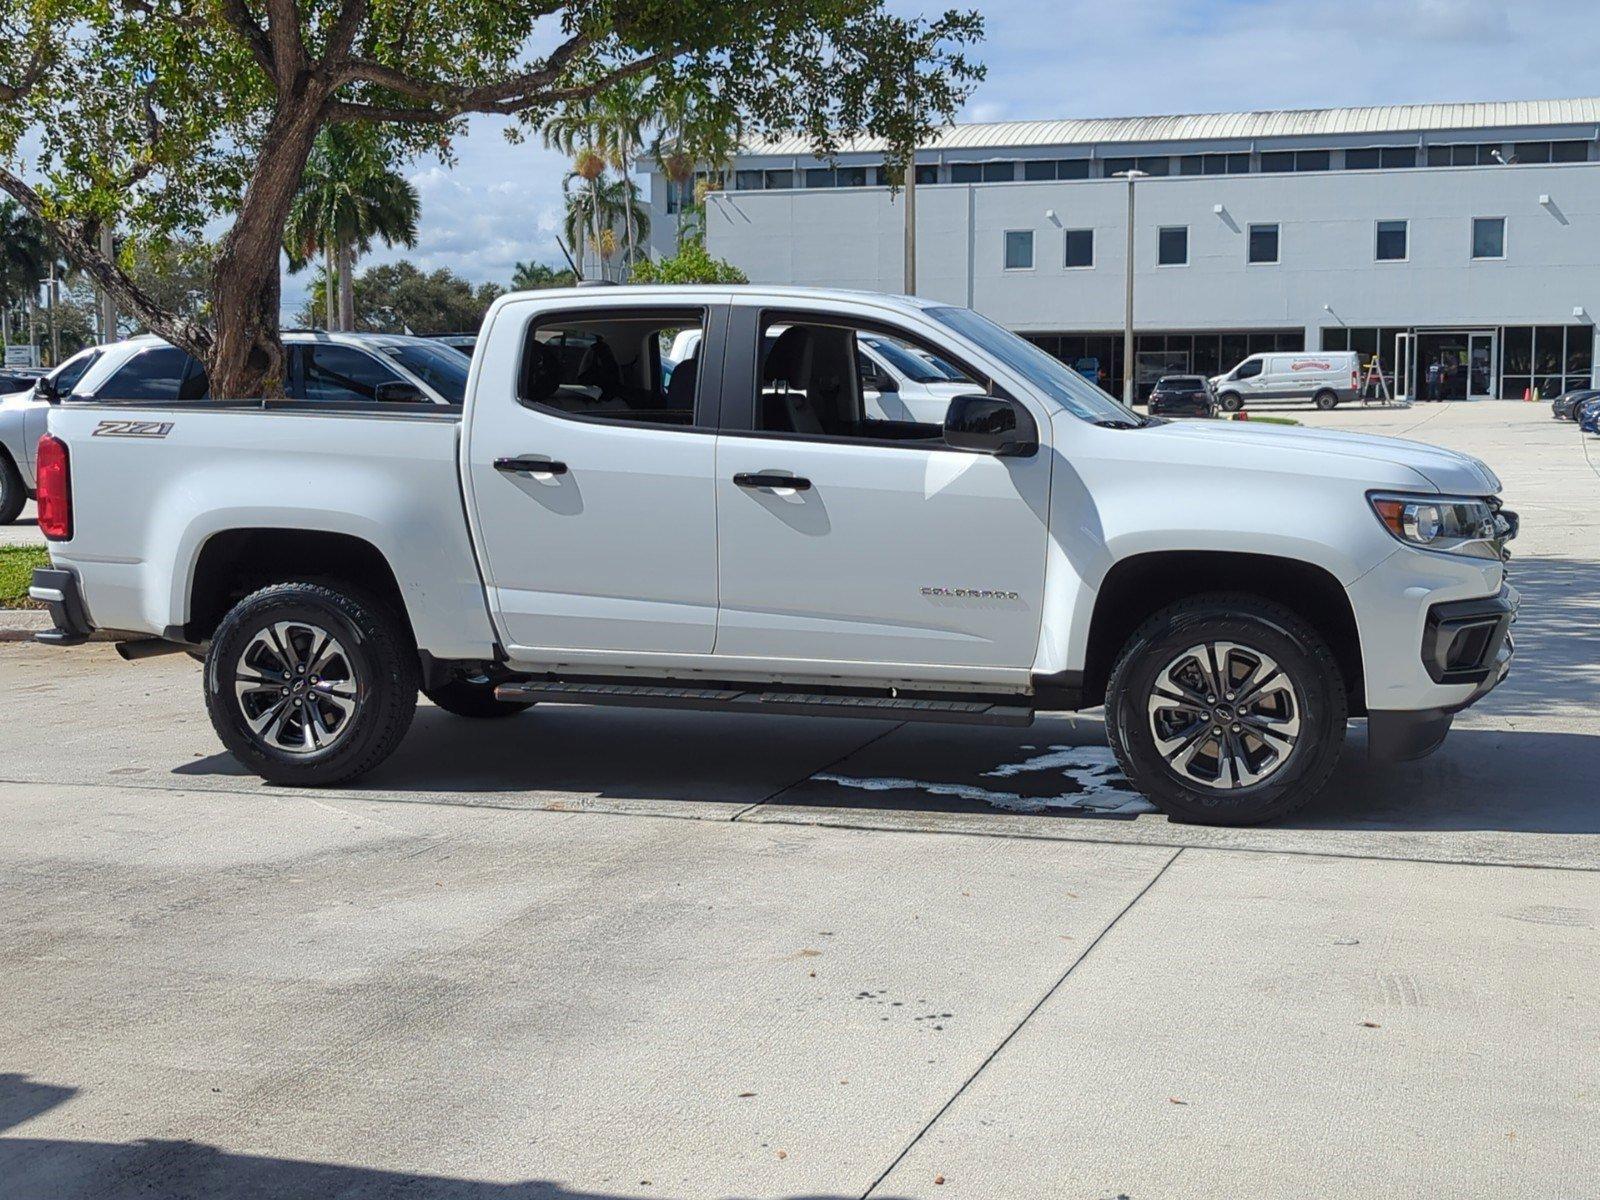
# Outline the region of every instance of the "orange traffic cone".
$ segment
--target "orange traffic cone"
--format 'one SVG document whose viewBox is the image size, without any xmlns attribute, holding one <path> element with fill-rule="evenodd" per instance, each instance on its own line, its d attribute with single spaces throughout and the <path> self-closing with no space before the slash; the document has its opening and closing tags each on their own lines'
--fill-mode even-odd
<svg viewBox="0 0 1600 1200">
<path fill-rule="evenodd" d="M 1525 387 L 1524 392 L 1523 401 L 1528 402 L 1532 400 L 1532 388 Z"/>
</svg>

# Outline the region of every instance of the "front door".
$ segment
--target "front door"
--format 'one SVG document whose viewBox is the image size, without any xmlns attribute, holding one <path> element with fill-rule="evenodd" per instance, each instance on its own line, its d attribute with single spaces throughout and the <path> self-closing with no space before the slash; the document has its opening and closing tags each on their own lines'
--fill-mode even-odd
<svg viewBox="0 0 1600 1200">
<path fill-rule="evenodd" d="M 811 673 L 865 674 L 868 665 L 893 678 L 899 668 L 1028 668 L 1035 658 L 1043 597 L 1051 463 L 1048 445 L 1028 457 L 1000 458 L 946 449 L 940 425 L 876 419 L 866 409 L 855 358 L 856 332 L 881 325 L 844 308 L 764 313 L 754 306 L 732 308 L 716 470 L 720 607 L 715 654 L 731 659 L 783 660 Z M 780 323 L 784 332 L 763 347 L 762 332 Z M 885 331 L 916 343 L 908 331 Z"/>
<path fill-rule="evenodd" d="M 710 407 L 716 372 L 701 378 L 698 363 L 717 338 L 704 338 L 700 352 L 663 372 L 661 351 L 682 330 L 720 319 L 721 309 L 608 310 L 592 303 L 536 317 L 516 305 L 496 315 L 496 345 L 511 341 L 499 333 L 499 322 L 522 322 L 520 363 L 484 359 L 465 435 L 464 473 L 492 611 L 511 658 L 526 662 L 552 661 L 565 651 L 653 654 L 707 654 L 715 639 L 716 585 L 715 437 Z"/>
<path fill-rule="evenodd" d="M 1468 362 L 1467 367 L 1468 393 L 1469 398 L 1490 398 L 1494 393 L 1495 366 L 1494 362 L 1495 336 L 1492 332 L 1469 334 Z"/>
</svg>

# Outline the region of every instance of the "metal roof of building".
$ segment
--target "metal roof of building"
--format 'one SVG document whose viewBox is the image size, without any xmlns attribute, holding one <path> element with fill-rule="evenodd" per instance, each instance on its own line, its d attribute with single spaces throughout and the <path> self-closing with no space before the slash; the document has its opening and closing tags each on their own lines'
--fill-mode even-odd
<svg viewBox="0 0 1600 1200">
<path fill-rule="evenodd" d="M 1413 133 L 1433 131 L 1600 124 L 1600 97 L 1575 99 L 1426 104 L 1155 116 L 957 124 L 932 137 L 921 148 L 947 150 L 1125 143 L 1146 143 L 1289 137 Z M 744 153 L 754 156 L 810 156 L 813 148 L 804 137 L 788 136 L 749 145 Z M 841 144 L 840 153 L 883 151 L 883 139 L 859 138 Z"/>
</svg>

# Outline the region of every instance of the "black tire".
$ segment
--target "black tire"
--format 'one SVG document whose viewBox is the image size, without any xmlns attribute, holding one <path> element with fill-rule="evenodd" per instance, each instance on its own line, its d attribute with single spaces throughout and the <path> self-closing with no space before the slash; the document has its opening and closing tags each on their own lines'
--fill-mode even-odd
<svg viewBox="0 0 1600 1200">
<path fill-rule="evenodd" d="M 1330 390 L 1323 390 L 1316 393 L 1313 399 L 1316 409 L 1323 411 L 1333 410 L 1338 404 L 1338 397 L 1336 393 Z"/>
<path fill-rule="evenodd" d="M 1157 613 L 1137 629 L 1120 653 L 1107 686 L 1106 719 L 1108 738 L 1120 765 L 1134 786 L 1175 820 L 1218 825 L 1250 825 L 1281 818 L 1310 800 L 1326 783 L 1337 762 L 1349 715 L 1342 673 L 1326 641 L 1307 622 L 1282 605 L 1246 594 L 1210 594 L 1181 601 Z M 1275 702 L 1290 708 L 1300 727 L 1292 746 L 1267 770 L 1268 741 L 1256 737 L 1260 781 L 1234 787 L 1206 786 L 1179 772 L 1158 749 L 1150 705 L 1158 678 L 1191 647 L 1229 641 L 1244 649 L 1236 665 L 1248 665 L 1248 654 L 1264 655 L 1274 660 L 1289 687 L 1276 689 Z M 1198 730 L 1194 742 L 1221 747 L 1208 736 L 1224 725 Z M 1247 755 L 1247 735 L 1233 739 Z M 1222 753 L 1214 751 L 1219 776 Z"/>
<path fill-rule="evenodd" d="M 269 782 L 306 786 L 328 786 L 347 782 L 373 769 L 395 750 L 413 720 L 419 683 L 417 653 L 404 620 L 375 597 L 343 585 L 290 581 L 265 587 L 236 603 L 216 630 L 206 659 L 205 688 L 208 713 L 219 738 L 236 758 Z M 278 683 L 296 684 L 294 705 L 315 706 L 321 715 L 315 723 L 288 708 L 290 691 L 283 688 L 283 716 L 265 728 L 275 739 L 253 732 L 245 708 L 249 704 L 261 721 L 278 709 Z M 306 629 L 328 634 L 341 653 L 327 667 L 321 693 L 308 685 L 318 677 L 300 670 L 297 661 L 316 672 L 320 655 Z M 275 655 L 270 646 L 283 644 L 272 628 L 287 625 L 290 647 L 286 655 Z M 299 731 L 314 748 L 287 750 L 283 741 Z M 255 687 L 248 698 L 239 695 L 240 681 L 270 680 L 270 686 Z M 311 723 L 328 738 L 319 748 Z M 292 678 L 289 667 L 305 678 Z"/>
<path fill-rule="evenodd" d="M 4 450 L 0 450 L 0 525 L 9 525 L 17 519 L 27 499 L 27 492 L 22 478 L 14 462 Z"/>
<path fill-rule="evenodd" d="M 534 706 L 532 702 L 501 701 L 494 697 L 494 681 L 462 678 L 454 678 L 436 687 L 423 689 L 423 694 L 439 708 L 456 716 L 474 719 L 498 719 L 517 715 Z"/>
<path fill-rule="evenodd" d="M 1232 392 L 1225 392 L 1218 398 L 1223 411 L 1234 412 L 1240 411 L 1243 406 L 1243 401 L 1239 394 Z"/>
</svg>

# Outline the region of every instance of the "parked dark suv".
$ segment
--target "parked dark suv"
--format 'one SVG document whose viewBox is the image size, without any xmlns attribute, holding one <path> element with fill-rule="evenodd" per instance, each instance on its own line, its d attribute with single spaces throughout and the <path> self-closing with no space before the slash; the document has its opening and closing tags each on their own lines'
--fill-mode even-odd
<svg viewBox="0 0 1600 1200">
<path fill-rule="evenodd" d="M 1148 400 L 1148 411 L 1150 415 L 1214 417 L 1218 410 L 1218 400 L 1207 379 L 1197 375 L 1176 375 L 1162 377 L 1157 383 Z"/>
</svg>

